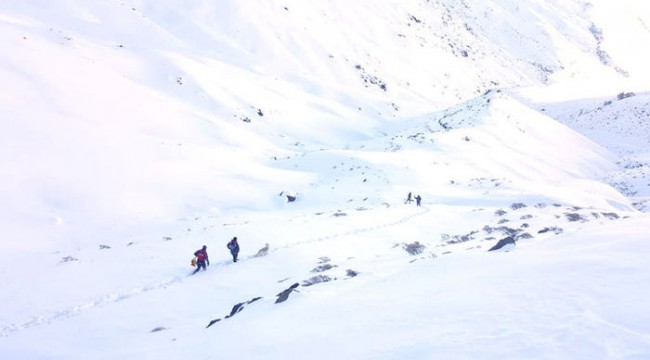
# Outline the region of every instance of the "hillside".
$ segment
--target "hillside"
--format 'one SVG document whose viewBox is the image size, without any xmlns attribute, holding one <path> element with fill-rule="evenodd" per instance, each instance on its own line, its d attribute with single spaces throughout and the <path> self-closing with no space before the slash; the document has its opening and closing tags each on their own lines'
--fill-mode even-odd
<svg viewBox="0 0 650 360">
<path fill-rule="evenodd" d="M 638 359 L 650 357 L 650 317 L 642 284 L 650 280 L 647 262 L 650 194 L 650 55 L 643 44 L 650 43 L 650 7 L 639 1 L 490 0 L 478 3 L 451 0 L 321 1 L 274 0 L 173 2 L 146 0 L 74 0 L 42 2 L 5 2 L 0 11 L 0 39 L 8 50 L 0 53 L 0 195 L 3 236 L 0 249 L 0 359 L 141 359 L 146 358 L 257 359 L 302 358 L 342 359 L 519 358 L 560 359 L 591 358 Z M 190 277 L 192 252 L 206 244 L 212 262 L 208 270 Z M 241 240 L 241 260 L 234 264 L 224 244 L 235 235 Z M 421 207 L 405 201 L 407 193 L 423 197 Z"/>
</svg>

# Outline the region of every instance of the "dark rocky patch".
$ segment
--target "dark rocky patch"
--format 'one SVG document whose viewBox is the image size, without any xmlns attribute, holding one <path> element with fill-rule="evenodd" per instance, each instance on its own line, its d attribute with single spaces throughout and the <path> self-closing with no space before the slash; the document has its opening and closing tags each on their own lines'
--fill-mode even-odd
<svg viewBox="0 0 650 360">
<path fill-rule="evenodd" d="M 499 242 L 487 251 L 493 251 L 498 250 L 509 244 L 515 244 L 515 238 L 512 236 L 508 236 L 510 237 L 507 237 L 498 241 Z"/>
<path fill-rule="evenodd" d="M 538 231 L 539 234 L 542 234 L 551 231 L 555 233 L 556 234 L 560 234 L 564 231 L 562 230 L 564 229 L 553 226 L 554 227 L 546 227 Z"/>
<path fill-rule="evenodd" d="M 230 318 L 243 310 L 245 306 L 261 299 L 263 298 L 261 297 L 256 297 L 246 302 L 239 303 L 234 305 L 230 313 L 223 318 L 223 319 L 227 319 Z M 208 328 L 214 324 L 222 320 L 222 317 L 217 319 L 212 319 L 206 327 L 207 328 Z"/>
<path fill-rule="evenodd" d="M 614 219 L 618 219 L 620 218 L 618 214 L 614 213 L 600 213 L 605 217 L 614 220 Z"/>
<path fill-rule="evenodd" d="M 358 272 L 350 269 L 347 269 L 346 271 L 346 275 L 349 277 L 356 277 L 358 274 Z"/>
<path fill-rule="evenodd" d="M 579 221 L 581 222 L 585 222 L 588 220 L 581 215 L 582 214 L 574 213 L 566 213 L 563 215 L 565 215 L 568 221 L 573 222 Z"/>
<path fill-rule="evenodd" d="M 448 244 L 453 244 L 460 243 L 468 241 L 475 239 L 475 235 L 478 234 L 478 231 L 473 231 L 468 234 L 462 235 L 456 235 L 450 236 L 446 234 L 443 235 L 443 239 L 446 240 L 447 245 Z"/>
<path fill-rule="evenodd" d="M 295 283 L 275 296 L 277 296 L 275 303 L 281 303 L 287 300 L 289 296 L 300 284 L 299 283 Z"/>
<path fill-rule="evenodd" d="M 306 280 L 305 280 L 300 284 L 304 287 L 306 287 L 320 283 L 329 282 L 335 280 L 336 280 L 336 278 L 332 278 L 326 275 L 321 274 L 310 278 Z"/>
<path fill-rule="evenodd" d="M 80 261 L 77 258 L 70 256 L 66 256 L 62 258 L 61 263 L 73 262 Z"/>
<path fill-rule="evenodd" d="M 516 210 L 521 209 L 527 207 L 527 205 L 523 203 L 514 203 L 510 206 L 512 210 Z"/>
<path fill-rule="evenodd" d="M 332 265 L 327 263 L 327 264 L 320 265 L 311 270 L 312 273 L 318 273 L 326 271 L 336 267 L 336 265 Z"/>
<path fill-rule="evenodd" d="M 530 239 L 534 237 L 531 234 L 527 233 L 522 233 L 524 234 L 520 234 L 515 237 L 517 239 L 515 240 L 526 239 Z"/>
<path fill-rule="evenodd" d="M 416 242 L 409 244 L 404 244 L 403 243 L 402 248 L 410 254 L 413 255 L 417 255 L 422 253 L 426 247 L 426 246 L 416 241 Z"/>
</svg>

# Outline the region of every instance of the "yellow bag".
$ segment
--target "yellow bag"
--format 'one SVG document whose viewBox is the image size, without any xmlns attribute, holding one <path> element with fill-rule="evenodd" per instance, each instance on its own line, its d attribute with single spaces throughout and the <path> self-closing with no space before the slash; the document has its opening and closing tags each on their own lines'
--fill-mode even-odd
<svg viewBox="0 0 650 360">
<path fill-rule="evenodd" d="M 195 256 L 191 261 L 191 265 L 192 267 L 196 267 L 197 263 L 197 259 Z"/>
</svg>

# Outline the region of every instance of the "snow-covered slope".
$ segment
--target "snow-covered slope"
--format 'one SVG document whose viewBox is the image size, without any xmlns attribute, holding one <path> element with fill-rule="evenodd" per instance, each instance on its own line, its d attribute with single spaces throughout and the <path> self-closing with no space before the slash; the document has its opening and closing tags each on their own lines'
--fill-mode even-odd
<svg viewBox="0 0 650 360">
<path fill-rule="evenodd" d="M 440 358 L 644 358 L 650 356 L 650 315 L 643 305 L 650 271 L 644 258 L 650 221 L 648 207 L 648 52 L 650 9 L 644 2 L 500 0 L 479 2 L 436 0 L 349 2 L 195 0 L 181 4 L 149 0 L 75 0 L 42 2 L 5 2 L 0 9 L 0 79 L 0 226 L 0 357 L 4 359 L 281 358 L 417 359 Z M 212 263 L 208 271 L 189 278 L 191 253 L 206 243 Z M 242 246 L 241 262 L 233 264 L 224 243 L 237 235 Z M 409 191 L 423 198 L 420 208 L 404 201 Z M 297 283 L 286 302 L 276 303 L 277 295 Z M 512 242 L 500 252 L 486 252 L 504 238 Z M 254 255 L 268 243 L 267 256 Z"/>
</svg>

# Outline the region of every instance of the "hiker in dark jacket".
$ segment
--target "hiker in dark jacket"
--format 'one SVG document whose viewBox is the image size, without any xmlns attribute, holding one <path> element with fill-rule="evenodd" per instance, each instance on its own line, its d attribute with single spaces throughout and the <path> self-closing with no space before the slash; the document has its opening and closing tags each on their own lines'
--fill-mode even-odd
<svg viewBox="0 0 650 360">
<path fill-rule="evenodd" d="M 237 237 L 233 237 L 233 239 L 229 242 L 227 243 L 227 247 L 230 251 L 232 255 L 233 259 L 233 262 L 237 262 L 237 258 L 239 251 L 239 245 L 237 241 Z"/>
<path fill-rule="evenodd" d="M 421 196 L 419 195 L 418 194 L 415 198 L 416 202 L 416 206 L 421 206 Z"/>
<path fill-rule="evenodd" d="M 202 267 L 205 272 L 206 268 L 206 262 L 209 267 L 209 260 L 207 252 L 207 246 L 204 245 L 201 249 L 197 250 L 194 254 L 197 260 L 197 267 L 193 274 L 196 274 Z"/>
</svg>

